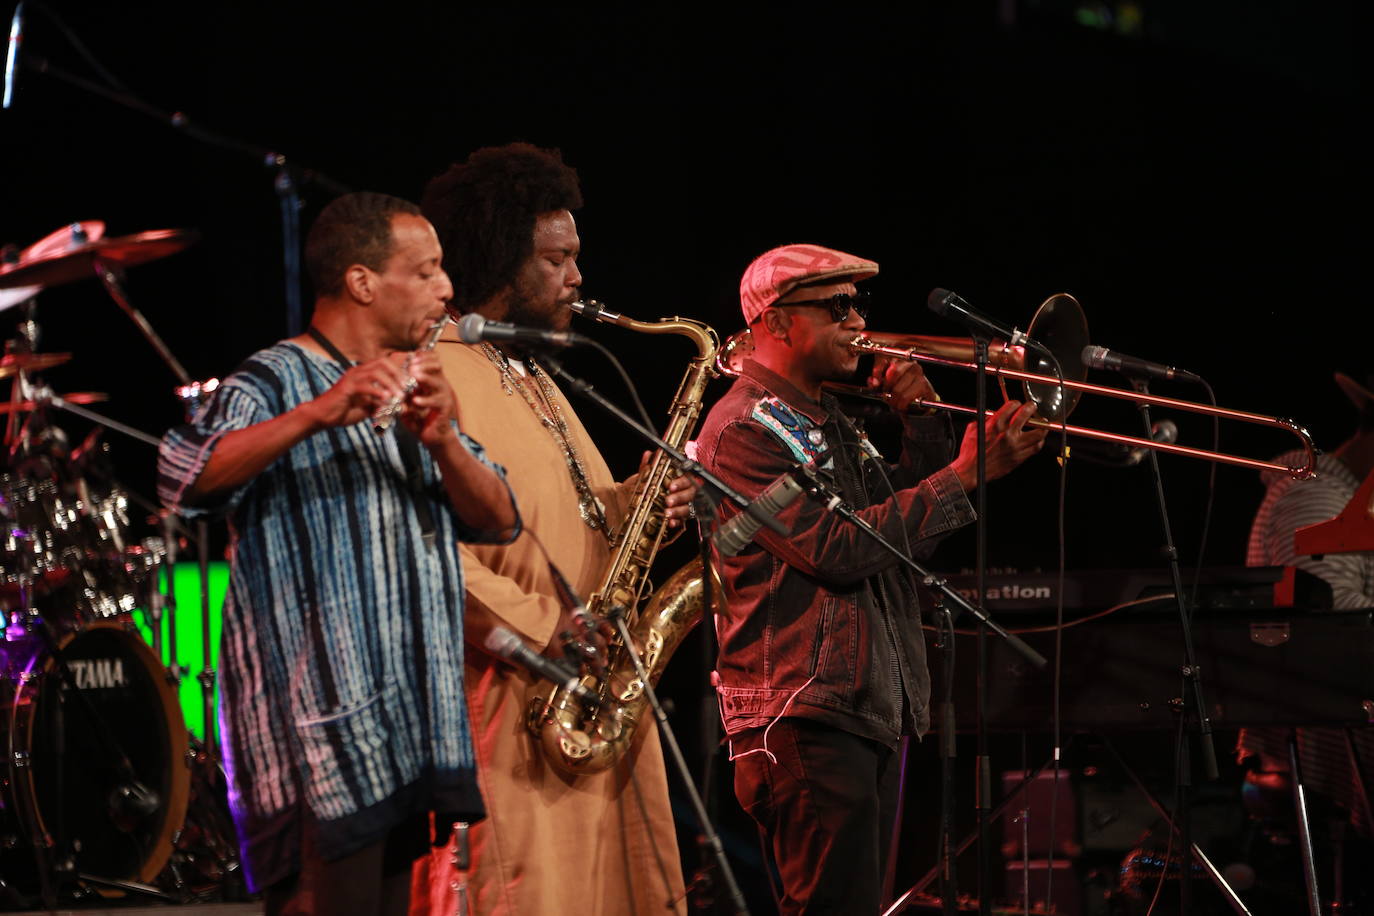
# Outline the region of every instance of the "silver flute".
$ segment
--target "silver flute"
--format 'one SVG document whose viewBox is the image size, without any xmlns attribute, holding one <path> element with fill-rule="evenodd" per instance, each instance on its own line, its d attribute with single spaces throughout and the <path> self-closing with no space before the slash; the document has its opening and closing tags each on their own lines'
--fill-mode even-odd
<svg viewBox="0 0 1374 916">
<path fill-rule="evenodd" d="M 380 405 L 374 413 L 372 419 L 374 431 L 379 434 L 385 434 L 390 428 L 401 411 L 406 400 L 418 385 L 416 379 L 408 374 L 401 393 Z M 404 369 L 409 370 L 414 354 L 432 350 L 450 319 L 446 314 L 432 325 L 421 345 L 406 358 Z"/>
</svg>

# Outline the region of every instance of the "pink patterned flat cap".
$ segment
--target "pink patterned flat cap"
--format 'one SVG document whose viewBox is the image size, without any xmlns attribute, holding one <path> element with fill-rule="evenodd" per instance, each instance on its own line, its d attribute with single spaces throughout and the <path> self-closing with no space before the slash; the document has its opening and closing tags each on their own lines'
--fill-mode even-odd
<svg viewBox="0 0 1374 916">
<path fill-rule="evenodd" d="M 751 323 L 768 307 L 798 287 L 846 278 L 856 282 L 877 275 L 879 264 L 846 253 L 812 244 L 794 244 L 775 248 L 757 257 L 744 272 L 740 287 L 741 306 L 746 322 Z"/>
</svg>

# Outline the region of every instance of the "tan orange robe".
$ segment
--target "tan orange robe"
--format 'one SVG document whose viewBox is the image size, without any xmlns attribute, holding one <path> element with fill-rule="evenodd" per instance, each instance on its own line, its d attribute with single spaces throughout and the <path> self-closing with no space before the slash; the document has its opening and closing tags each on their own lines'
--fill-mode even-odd
<svg viewBox="0 0 1374 916">
<path fill-rule="evenodd" d="M 418 863 L 413 876 L 411 913 L 450 916 L 457 912 L 454 885 L 465 880 L 470 911 L 475 914 L 641 914 L 686 913 L 682 904 L 672 911 L 664 903 L 681 895 L 683 883 L 661 747 L 651 718 L 639 728 L 643 736 L 614 770 L 571 778 L 548 766 L 524 724 L 529 676 L 480 648 L 492 625 L 505 625 L 539 648 L 552 641 L 561 612 L 545 557 L 530 534 L 534 533 L 577 593 L 585 598 L 608 566 L 610 552 L 604 535 L 586 525 L 578 511 L 578 497 L 560 447 L 519 393 L 503 391 L 500 372 L 479 347 L 459 343 L 451 327 L 435 349 L 458 398 L 461 426 L 506 470 L 526 531 L 510 546 L 460 545 L 466 586 L 466 687 L 478 761 L 478 778 L 488 818 L 470 828 L 471 868 L 462 876 L 453 868 L 451 844 Z M 558 393 L 561 409 L 595 494 L 604 502 L 611 525 L 620 522 L 629 493 L 616 485 L 607 466 L 565 398 Z"/>
</svg>

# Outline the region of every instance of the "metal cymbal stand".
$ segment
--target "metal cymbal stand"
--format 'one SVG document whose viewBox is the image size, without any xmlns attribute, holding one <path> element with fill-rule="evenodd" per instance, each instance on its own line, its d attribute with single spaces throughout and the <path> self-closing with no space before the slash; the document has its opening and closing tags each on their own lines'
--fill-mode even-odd
<svg viewBox="0 0 1374 916">
<path fill-rule="evenodd" d="M 287 331 L 290 336 L 300 333 L 305 325 L 300 278 L 300 210 L 302 206 L 299 187 L 313 186 L 335 196 L 347 193 L 352 189 L 314 169 L 297 165 L 280 152 L 215 132 L 190 119 L 184 112 L 163 110 L 140 99 L 103 67 L 95 66 L 105 83 L 93 81 L 61 68 L 26 48 L 21 65 L 157 121 L 207 146 L 227 151 L 271 171 L 274 191 L 279 199 L 283 259 L 284 299 L 287 306 Z M 41 4 L 35 8 L 51 19 L 79 45 L 71 31 L 50 8 Z"/>
</svg>

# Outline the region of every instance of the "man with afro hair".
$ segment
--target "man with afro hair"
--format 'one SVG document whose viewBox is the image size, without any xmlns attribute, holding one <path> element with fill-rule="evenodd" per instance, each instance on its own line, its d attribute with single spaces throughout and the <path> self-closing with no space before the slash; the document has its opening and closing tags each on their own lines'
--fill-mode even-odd
<svg viewBox="0 0 1374 916">
<path fill-rule="evenodd" d="M 507 914 L 657 914 L 683 911 L 681 870 L 659 737 L 651 722 L 645 722 L 629 752 L 608 771 L 571 777 L 552 767 L 525 724 L 533 679 L 482 648 L 493 627 L 505 626 L 537 651 L 560 646 L 560 633 L 576 630 L 569 611 L 557 598 L 555 566 L 579 596 L 587 596 L 610 563 L 610 535 L 630 510 L 634 479 L 618 484 L 571 406 L 534 356 L 511 344 L 463 344 L 451 330 L 435 348 L 444 374 L 458 394 L 464 426 L 506 470 L 529 534 L 498 550 L 461 548 L 468 584 L 465 674 L 478 759 L 479 783 L 489 816 L 482 822 L 456 828 L 450 845 L 416 867 L 412 912 Z M 456 291 L 450 311 L 550 330 L 566 330 L 582 279 L 577 262 L 581 246 L 572 212 L 582 204 L 577 175 L 556 152 L 516 143 L 477 151 L 428 184 L 421 207 L 438 232 Z M 694 491 L 687 479 L 674 480 L 667 507 L 670 524 L 681 527 Z"/>
</svg>

